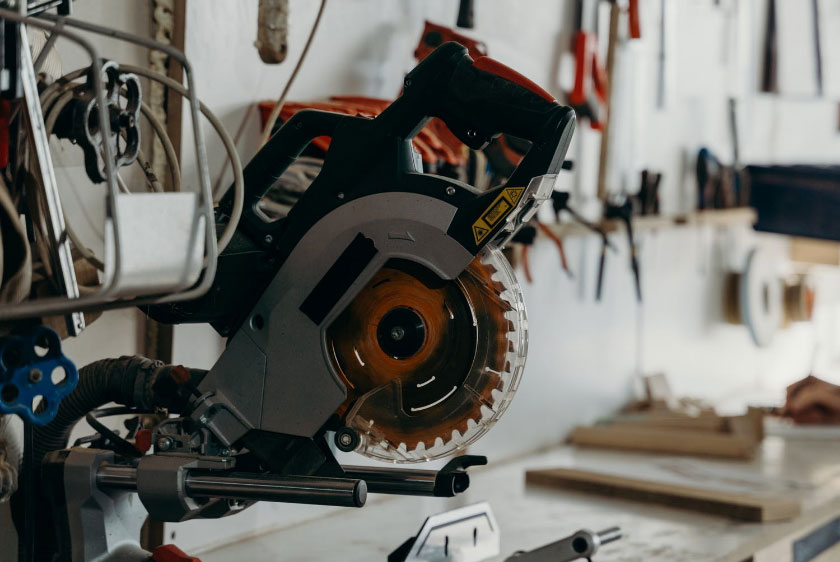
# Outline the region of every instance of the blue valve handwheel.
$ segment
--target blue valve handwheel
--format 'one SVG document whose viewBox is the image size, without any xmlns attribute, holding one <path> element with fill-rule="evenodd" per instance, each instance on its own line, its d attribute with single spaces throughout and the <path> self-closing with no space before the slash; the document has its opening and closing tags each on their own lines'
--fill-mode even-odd
<svg viewBox="0 0 840 562">
<path fill-rule="evenodd" d="M 36 425 L 44 425 L 53 420 L 57 412 L 60 401 L 74 390 L 78 382 L 78 371 L 73 363 L 61 352 L 61 341 L 56 332 L 44 326 L 39 326 L 27 334 L 6 336 L 0 339 L 0 414 L 17 414 L 23 419 Z"/>
</svg>

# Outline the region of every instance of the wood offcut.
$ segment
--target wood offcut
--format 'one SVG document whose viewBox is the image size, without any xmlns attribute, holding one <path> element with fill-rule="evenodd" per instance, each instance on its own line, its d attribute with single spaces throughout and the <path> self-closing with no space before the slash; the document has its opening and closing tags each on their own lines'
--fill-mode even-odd
<svg viewBox="0 0 840 562">
<path fill-rule="evenodd" d="M 798 516 L 801 511 L 800 502 L 789 499 L 757 495 L 631 478 L 616 475 L 569 468 L 553 468 L 549 469 L 526 471 L 526 480 L 528 484 L 579 491 L 697 511 L 752 522 L 769 522 L 789 520 Z"/>
</svg>

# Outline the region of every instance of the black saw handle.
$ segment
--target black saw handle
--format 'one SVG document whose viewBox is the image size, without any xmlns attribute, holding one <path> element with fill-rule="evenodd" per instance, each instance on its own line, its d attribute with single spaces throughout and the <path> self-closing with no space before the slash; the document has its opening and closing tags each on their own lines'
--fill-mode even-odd
<svg viewBox="0 0 840 562">
<path fill-rule="evenodd" d="M 405 77 L 403 94 L 373 120 L 315 110 L 301 110 L 286 122 L 244 169 L 245 195 L 242 225 L 254 234 L 273 231 L 273 227 L 262 220 L 257 213 L 257 205 L 268 190 L 311 141 L 320 136 L 338 137 L 344 134 L 367 135 L 355 142 L 368 144 L 370 138 L 391 138 L 411 140 L 433 116 L 440 118 L 459 139 L 471 148 L 480 149 L 499 134 L 508 134 L 531 142 L 532 146 L 506 183 L 510 186 L 526 186 L 533 176 L 559 173 L 574 127 L 574 112 L 570 108 L 559 105 L 550 94 L 517 72 L 487 57 L 481 57 L 474 61 L 463 46 L 451 41 L 439 47 Z M 220 214 L 230 216 L 234 190 L 229 191 L 219 205 Z M 380 158 L 381 154 L 370 154 L 370 161 L 341 163 L 347 166 L 368 166 Z M 358 126 L 344 128 L 341 124 L 350 121 L 357 125 L 365 121 L 363 133 Z"/>
<path fill-rule="evenodd" d="M 294 114 L 266 143 L 243 170 L 243 176 L 245 188 L 243 210 L 240 222 L 253 230 L 271 230 L 270 225 L 258 215 L 257 208 L 258 204 L 272 186 L 313 140 L 321 136 L 333 136 L 338 125 L 347 115 L 323 111 L 306 109 Z M 219 203 L 219 211 L 226 217 L 230 217 L 233 206 L 233 189 L 231 188 Z"/>
<path fill-rule="evenodd" d="M 575 116 L 572 109 L 561 105 L 547 92 L 530 80 L 512 69 L 488 57 L 471 58 L 466 48 L 451 41 L 439 47 L 406 76 L 404 94 L 388 107 L 378 119 L 388 120 L 396 135 L 411 138 L 421 130 L 431 116 L 440 118 L 463 143 L 474 149 L 480 149 L 500 133 L 510 135 L 532 142 L 531 148 L 511 176 L 508 185 L 526 185 L 534 176 L 559 173 L 574 127 Z"/>
</svg>

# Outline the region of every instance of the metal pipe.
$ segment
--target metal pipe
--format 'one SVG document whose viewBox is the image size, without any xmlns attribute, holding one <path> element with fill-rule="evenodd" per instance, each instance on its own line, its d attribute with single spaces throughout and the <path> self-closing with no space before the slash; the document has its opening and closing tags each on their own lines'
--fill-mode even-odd
<svg viewBox="0 0 840 562">
<path fill-rule="evenodd" d="M 190 470 L 185 474 L 184 487 L 187 496 L 197 498 L 222 498 L 350 507 L 361 507 L 366 503 L 367 487 L 364 480 L 347 478 L 327 478 L 303 476 L 287 476 Z M 137 491 L 137 468 L 105 464 L 99 467 L 97 474 L 97 485 L 102 489 L 126 491 Z"/>
<path fill-rule="evenodd" d="M 445 473 L 429 470 L 408 470 L 384 468 L 375 469 L 358 466 L 347 466 L 344 473 L 348 478 L 361 479 L 367 482 L 368 492 L 375 493 L 425 496 L 450 497 L 466 490 L 469 485 L 469 476 L 464 472 L 457 472 Z"/>
<path fill-rule="evenodd" d="M 364 480 L 353 479 L 294 476 L 260 475 L 244 473 L 230 473 L 222 474 L 209 471 L 190 471 L 185 478 L 185 492 L 191 497 L 209 497 L 297 503 L 351 507 L 361 507 L 366 503 L 367 487 Z"/>
<path fill-rule="evenodd" d="M 127 466 L 107 465 L 101 465 L 98 470 L 96 479 L 98 487 L 116 490 L 132 491 L 136 491 L 137 487 L 136 480 L 136 468 Z"/>
<path fill-rule="evenodd" d="M 602 531 L 601 531 L 596 534 L 598 538 L 601 545 L 607 544 L 618 540 L 622 538 L 622 530 L 618 527 L 611 527 Z"/>
</svg>

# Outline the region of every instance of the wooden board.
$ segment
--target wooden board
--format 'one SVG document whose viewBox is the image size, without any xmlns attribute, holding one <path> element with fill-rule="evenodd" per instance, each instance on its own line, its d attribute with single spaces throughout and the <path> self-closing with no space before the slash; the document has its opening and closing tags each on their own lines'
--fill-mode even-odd
<svg viewBox="0 0 840 562">
<path fill-rule="evenodd" d="M 587 492 L 693 510 L 753 522 L 768 522 L 792 519 L 800 514 L 801 508 L 798 501 L 780 498 L 657 481 L 645 480 L 568 467 L 526 471 L 526 483 L 531 484 Z"/>
<path fill-rule="evenodd" d="M 833 241 L 794 237 L 791 242 L 790 251 L 792 261 L 816 264 L 836 266 L 840 265 L 840 243 Z"/>
<path fill-rule="evenodd" d="M 704 413 L 700 415 L 689 415 L 678 412 L 658 411 L 622 414 L 604 420 L 604 424 L 613 427 L 622 427 L 674 429 L 723 433 L 727 428 L 727 419 L 723 417 Z"/>
<path fill-rule="evenodd" d="M 755 455 L 756 442 L 748 437 L 740 435 L 680 429 L 641 427 L 634 427 L 627 424 L 616 426 L 578 426 L 571 433 L 570 442 L 579 445 L 652 452 L 658 452 L 744 459 L 750 459 Z"/>
</svg>

